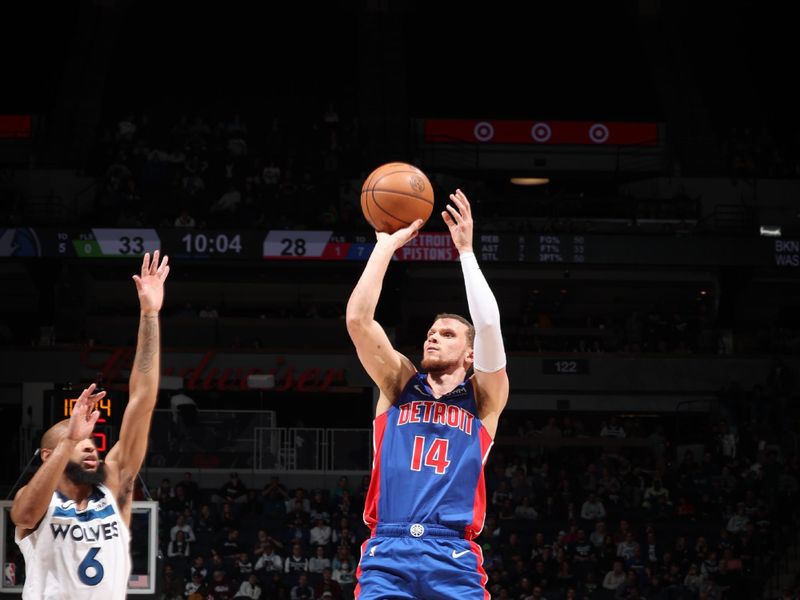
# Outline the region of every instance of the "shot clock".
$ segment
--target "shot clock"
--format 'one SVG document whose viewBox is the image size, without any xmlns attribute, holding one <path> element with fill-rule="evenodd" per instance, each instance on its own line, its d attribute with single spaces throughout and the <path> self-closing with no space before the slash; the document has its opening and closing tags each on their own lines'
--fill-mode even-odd
<svg viewBox="0 0 800 600">
<path fill-rule="evenodd" d="M 124 408 L 124 404 L 119 403 L 115 398 L 107 395 L 98 401 L 96 408 L 100 413 L 93 435 L 99 453 L 103 453 L 110 449 L 115 442 L 118 434 L 117 429 L 117 424 Z M 45 420 L 43 427 L 44 431 L 60 420 L 70 418 L 78 397 L 84 386 L 77 386 L 73 388 L 65 386 L 60 389 L 45 391 L 44 396 L 44 408 L 43 413 Z"/>
</svg>

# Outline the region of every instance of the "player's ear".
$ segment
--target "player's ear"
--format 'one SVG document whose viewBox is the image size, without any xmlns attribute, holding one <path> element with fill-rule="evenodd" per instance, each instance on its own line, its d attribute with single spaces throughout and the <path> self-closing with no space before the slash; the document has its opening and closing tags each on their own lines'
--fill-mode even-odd
<svg viewBox="0 0 800 600">
<path fill-rule="evenodd" d="M 45 448 L 41 448 L 39 454 L 39 456 L 42 462 L 44 462 L 48 459 L 52 452 L 52 449 Z"/>
<path fill-rule="evenodd" d="M 465 358 L 467 362 L 467 366 L 471 366 L 473 364 L 474 360 L 474 349 L 472 348 L 468 348 Z"/>
</svg>

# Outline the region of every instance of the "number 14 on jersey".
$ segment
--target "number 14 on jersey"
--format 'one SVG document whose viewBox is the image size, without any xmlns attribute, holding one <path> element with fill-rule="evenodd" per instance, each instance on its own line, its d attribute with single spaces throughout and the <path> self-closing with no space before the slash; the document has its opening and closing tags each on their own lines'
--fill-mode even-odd
<svg viewBox="0 0 800 600">
<path fill-rule="evenodd" d="M 434 438 L 428 447 L 425 436 L 415 436 L 411 463 L 410 468 L 413 471 L 421 471 L 422 466 L 433 468 L 435 473 L 439 475 L 445 474 L 446 471 L 451 462 L 448 458 L 449 440 L 442 438 Z"/>
</svg>

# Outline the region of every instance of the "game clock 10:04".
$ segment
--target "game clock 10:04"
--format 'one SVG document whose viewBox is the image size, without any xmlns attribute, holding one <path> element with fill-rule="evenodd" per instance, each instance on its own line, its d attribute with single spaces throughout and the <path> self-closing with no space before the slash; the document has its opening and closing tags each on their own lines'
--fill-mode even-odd
<svg viewBox="0 0 800 600">
<path fill-rule="evenodd" d="M 100 399 L 96 404 L 96 408 L 100 414 L 94 431 L 93 436 L 98 452 L 106 452 L 114 442 L 112 419 L 116 409 L 113 399 L 107 396 Z M 53 410 L 60 419 L 58 420 L 70 418 L 71 415 L 78 398 L 74 397 L 63 396 L 55 402 L 60 402 L 60 409 Z"/>
<path fill-rule="evenodd" d="M 207 233 L 190 232 L 183 235 L 180 239 L 182 251 L 188 254 L 239 254 L 242 250 L 241 234 L 230 234 L 221 232 L 205 234 Z"/>
</svg>

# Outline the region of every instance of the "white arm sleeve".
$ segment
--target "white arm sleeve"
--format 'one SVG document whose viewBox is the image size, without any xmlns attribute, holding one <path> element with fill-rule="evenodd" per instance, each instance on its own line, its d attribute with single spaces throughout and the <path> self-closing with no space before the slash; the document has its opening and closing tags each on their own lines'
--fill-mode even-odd
<svg viewBox="0 0 800 600">
<path fill-rule="evenodd" d="M 499 370 L 506 366 L 506 356 L 501 332 L 499 309 L 495 298 L 479 267 L 474 252 L 461 253 L 460 260 L 464 277 L 466 292 L 470 314 L 475 330 L 474 355 L 474 368 L 478 371 L 491 373 Z"/>
</svg>

